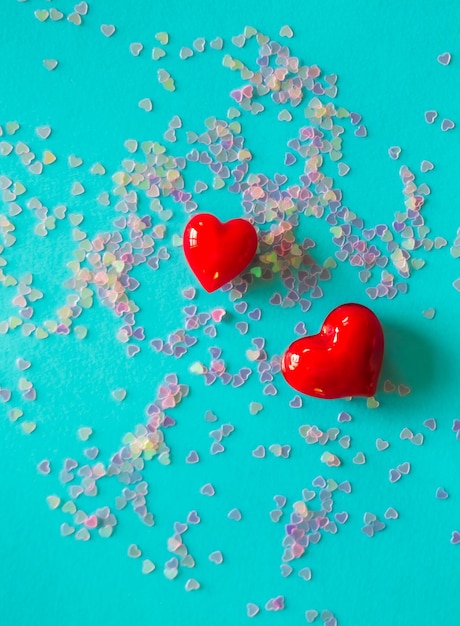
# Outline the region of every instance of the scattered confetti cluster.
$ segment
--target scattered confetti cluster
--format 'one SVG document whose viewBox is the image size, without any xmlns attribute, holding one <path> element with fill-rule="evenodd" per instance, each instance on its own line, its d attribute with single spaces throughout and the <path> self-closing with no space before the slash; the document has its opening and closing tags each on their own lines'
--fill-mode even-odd
<svg viewBox="0 0 460 626">
<path fill-rule="evenodd" d="M 19 161 L 24 169 L 24 182 L 7 173 L 0 175 L 4 211 L 0 216 L 0 282 L 10 296 L 11 314 L 0 322 L 0 334 L 17 333 L 40 340 L 74 334 L 83 341 L 91 331 L 88 311 L 100 302 L 119 320 L 115 339 L 125 345 L 128 359 L 145 349 L 151 358 L 185 359 L 194 389 L 222 384 L 231 394 L 256 381 L 267 404 L 255 400 L 249 404 L 249 416 L 258 416 L 278 393 L 280 355 L 270 353 L 259 328 L 275 307 L 296 308 L 302 317 L 324 294 L 339 263 L 354 267 L 369 299 L 391 299 L 407 293 L 413 272 L 424 268 L 426 253 L 449 247 L 452 258 L 460 258 L 460 227 L 451 245 L 443 236 L 432 235 L 423 211 L 431 190 L 407 164 L 399 167 L 403 199 L 386 221 L 369 225 L 347 205 L 344 195 L 331 174 L 344 178 L 352 169 L 342 158 L 346 133 L 365 139 L 369 132 L 360 115 L 337 103 L 337 75 L 325 75 L 317 65 L 303 65 L 287 46 L 248 26 L 231 40 L 198 38 L 174 51 L 168 32 L 157 32 L 154 43 L 132 42 L 128 51 L 132 56 L 151 55 L 159 87 L 172 93 L 181 86 L 167 68 L 172 53 L 184 61 L 206 52 L 222 56 L 222 65 L 241 79 L 241 85 L 231 90 L 227 120 L 208 116 L 202 129 L 184 129 L 182 119 L 174 114 L 160 141 L 127 139 L 123 145 L 128 154 L 117 171 L 108 173 L 100 162 L 87 169 L 91 176 L 102 181 L 101 193 L 90 202 L 109 210 L 111 223 L 105 232 L 92 232 L 84 226 L 85 212 L 74 212 L 75 198 L 88 196 L 83 180 L 73 180 L 66 199 L 52 209 L 35 194 L 37 177 L 51 177 L 53 163 L 66 160 L 71 171 L 84 165 L 80 156 L 57 154 L 40 146 L 52 136 L 51 126 L 37 127 L 34 141 L 26 140 L 18 122 L 9 122 L 0 128 L 0 160 L 6 173 Z M 121 511 L 128 506 L 148 528 L 154 526 L 155 497 L 145 476 L 146 465 L 154 459 L 164 466 L 176 460 L 167 442 L 167 431 L 177 423 L 171 414 L 189 393 L 189 385 L 181 383 L 176 373 L 165 374 L 154 401 L 147 405 L 145 418 L 123 435 L 120 448 L 108 458 L 92 442 L 93 426 L 79 426 L 76 436 L 83 445 L 81 458 L 43 459 L 36 467 L 40 475 L 58 476 L 60 495 L 48 495 L 47 506 L 67 517 L 60 527 L 61 536 L 88 542 L 95 534 L 108 539 L 116 531 Z M 182 237 L 179 229 L 193 212 L 206 206 L 207 194 L 224 189 L 258 230 L 259 248 L 251 267 L 222 290 L 222 305 L 210 306 L 193 285 L 181 289 L 182 315 L 171 332 L 140 321 L 143 285 L 169 270 L 170 261 L 181 256 Z M 348 452 L 353 440 L 346 430 L 353 417 L 343 410 L 336 418 L 340 426 L 301 424 L 299 450 L 316 455 L 329 475 L 316 477 L 286 513 L 287 496 L 275 495 L 275 509 L 267 502 L 267 518 L 285 529 L 280 535 L 281 577 L 289 578 L 298 559 L 302 559 L 297 575 L 307 582 L 315 575 L 308 565 L 308 556 L 325 534 L 340 535 L 340 527 L 353 519 L 334 502 L 338 493 L 352 494 L 352 485 L 346 477 L 347 465 L 366 465 L 372 450 Z M 33 235 L 39 239 L 66 237 L 74 255 L 66 262 L 65 299 L 51 313 L 45 290 L 37 289 L 33 273 L 17 274 L 8 268 L 19 240 L 24 214 L 33 222 Z M 180 579 L 186 592 L 199 590 L 206 582 L 188 575 L 197 566 L 185 540 L 202 519 L 195 508 L 175 524 L 165 546 L 171 557 L 161 565 L 135 543 L 128 545 L 127 557 L 139 561 L 141 574 L 162 573 L 169 580 Z M 272 177 L 254 170 L 252 150 L 242 130 L 247 116 L 270 115 L 275 106 L 275 121 L 293 128 L 277 172 Z M 38 425 L 27 418 L 27 404 L 37 400 L 32 363 L 18 354 L 14 363 L 19 373 L 15 389 L 0 387 L 0 401 L 8 406 L 7 417 L 29 435 Z M 221 454 L 234 444 L 235 425 L 219 422 L 213 408 L 207 408 L 205 421 L 214 424 L 205 447 L 190 450 L 182 461 L 191 466 Z M 34 10 L 36 20 L 84 25 L 90 6 L 80 1 L 69 14 L 54 8 Z M 265 443 L 239 452 L 252 458 L 289 460 L 297 442 Z M 310 219 L 321 221 L 330 234 L 331 254 L 322 261 L 315 254 L 316 241 L 299 233 Z M 397 510 L 389 505 L 381 518 L 365 511 L 361 531 L 371 539 L 387 527 L 386 522 L 400 518 Z M 230 326 L 241 342 L 247 334 L 240 362 L 227 361 L 218 333 Z M 256 617 L 261 610 L 277 612 L 289 608 L 289 599 L 279 594 L 262 602 L 245 604 L 248 618 Z M 385 467 L 390 484 L 409 478 L 412 463 L 392 456 Z M 332 611 L 311 609 L 305 611 L 306 623 L 339 624 Z M 105 502 L 100 483 L 114 478 L 122 484 L 114 502 Z M 405 397 L 411 392 L 410 386 L 386 379 L 382 391 Z M 425 435 L 404 428 L 398 437 L 418 447 L 424 445 Z M 132 106 L 155 115 L 155 89 Z M 227 553 L 210 545 L 208 561 L 217 566 L 226 566 Z M 265 308 L 251 306 L 249 293 L 263 282 Z M 253 66 L 235 57 L 233 50 L 255 46 Z M 196 498 L 221 496 L 211 480 L 202 485 Z M 116 38 L 117 26 L 101 23 L 102 40 Z M 57 59 L 47 58 L 41 62 L 48 72 L 64 70 Z M 122 404 L 129 394 L 123 386 L 111 390 L 112 399 Z M 398 145 L 387 148 L 390 160 L 401 160 L 405 151 Z M 393 442 L 373 437 L 379 454 L 393 446 Z M 285 409 L 303 409 L 304 399 L 294 395 Z M 228 519 L 245 523 L 240 508 L 229 509 Z M 179 135 L 189 146 L 185 154 L 174 154 Z M 293 39 L 294 30 L 286 24 L 278 32 L 282 39 Z M 455 122 L 445 117 L 439 126 L 443 132 L 455 129 Z M 431 433 L 438 427 L 435 418 L 426 418 L 422 425 Z M 449 499 L 448 489 L 439 486 L 434 493 L 437 500 Z M 451 53 L 441 53 L 436 60 L 444 67 L 451 63 Z M 308 333 L 304 321 L 299 321 L 293 331 L 301 337 Z M 423 159 L 419 171 L 425 175 L 436 166 Z M 426 110 L 425 122 L 435 124 L 439 113 Z M 460 440 L 460 419 L 454 419 L 452 430 Z M 422 314 L 432 320 L 437 311 L 428 307 Z M 460 544 L 460 533 L 454 530 L 449 541 Z M 377 408 L 380 401 L 370 398 L 366 407 Z M 460 292 L 460 277 L 452 285 Z"/>
</svg>

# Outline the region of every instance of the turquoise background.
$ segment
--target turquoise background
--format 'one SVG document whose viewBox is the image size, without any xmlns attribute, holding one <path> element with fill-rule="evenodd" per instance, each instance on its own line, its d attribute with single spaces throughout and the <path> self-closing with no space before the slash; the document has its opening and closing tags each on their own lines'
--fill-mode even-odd
<svg viewBox="0 0 460 626">
<path fill-rule="evenodd" d="M 206 358 L 206 346 L 219 343 L 232 372 L 245 364 L 251 336 L 266 336 L 269 354 L 279 354 L 294 337 L 293 327 L 301 318 L 314 333 L 329 310 L 344 301 L 370 302 L 353 268 L 341 263 L 308 314 L 268 306 L 265 289 L 249 291 L 248 304 L 263 307 L 264 317 L 245 337 L 237 336 L 231 322 L 222 322 L 216 341 L 203 340 L 181 361 L 160 357 L 146 346 L 130 361 L 115 336 L 120 322 L 97 301 L 80 322 L 89 327 L 88 339 L 52 336 L 42 342 L 11 332 L 1 337 L 0 385 L 15 389 L 20 374 L 13 364 L 18 355 L 33 361 L 27 373 L 37 390 L 38 401 L 24 404 L 27 418 L 37 421 L 37 430 L 28 437 L 6 418 L 8 409 L 21 403 L 17 390 L 0 423 L 2 498 L 0 510 L 0 609 L 4 626 L 49 626 L 133 622 L 169 625 L 210 623 L 233 626 L 246 623 L 246 602 L 256 602 L 262 609 L 255 619 L 259 624 L 302 624 L 306 609 L 332 610 L 341 626 L 458 625 L 459 548 L 449 542 L 452 531 L 460 528 L 459 455 L 451 420 L 459 417 L 458 381 L 460 341 L 458 330 L 459 294 L 450 286 L 460 273 L 447 247 L 426 255 L 427 265 L 409 280 L 409 295 L 370 303 L 385 327 L 387 347 L 383 376 L 413 388 L 408 398 L 379 393 L 380 408 L 368 411 L 363 400 L 323 402 L 305 398 L 303 410 L 290 410 L 291 389 L 277 378 L 278 396 L 266 399 L 255 376 L 241 389 L 208 387 L 187 371 L 191 362 Z M 347 205 L 370 223 L 387 222 L 404 206 L 398 170 L 403 163 L 417 172 L 422 158 L 435 162 L 435 170 L 416 178 L 432 187 L 423 212 L 428 227 L 452 244 L 458 225 L 458 129 L 445 133 L 424 121 L 424 112 L 431 108 L 459 123 L 460 82 L 459 77 L 460 8 L 457 2 L 400 1 L 308 2 L 223 2 L 209 6 L 193 1 L 92 2 L 82 25 L 36 21 L 33 10 L 54 7 L 70 13 L 73 2 L 5 2 L 1 6 L 0 124 L 16 119 L 22 126 L 17 136 L 37 151 L 47 147 L 58 155 L 58 162 L 43 175 L 33 178 L 11 157 L 0 161 L 1 173 L 28 183 L 29 190 L 51 208 L 62 202 L 85 215 L 84 229 L 94 233 L 110 227 L 114 212 L 95 203 L 96 195 L 113 187 L 110 177 L 127 155 L 123 143 L 128 138 L 160 140 L 173 113 L 183 118 L 182 141 L 172 146 L 176 154 L 186 150 L 184 130 L 202 131 L 206 116 L 224 117 L 232 103 L 228 91 L 240 85 L 239 77 L 220 64 L 230 38 L 249 24 L 276 39 L 281 25 L 291 24 L 296 36 L 288 44 L 302 61 L 339 75 L 339 104 L 362 114 L 370 136 L 360 141 L 349 132 L 344 140 L 345 160 L 353 169 L 340 183 Z M 65 494 L 57 475 L 65 457 L 85 458 L 75 432 L 81 426 L 91 425 L 103 461 L 119 448 L 122 436 L 144 420 L 144 411 L 165 373 L 172 371 L 191 387 L 191 393 L 173 413 L 178 425 L 165 433 L 173 461 L 167 468 L 154 461 L 145 468 L 156 525 L 147 529 L 128 508 L 120 513 L 117 531 L 108 541 L 97 537 L 86 543 L 58 535 L 65 515 L 48 509 L 45 499 L 50 493 Z M 317 474 L 351 480 L 353 493 L 336 495 L 336 511 L 349 510 L 349 522 L 311 548 L 295 566 L 312 568 L 312 582 L 280 575 L 284 523 L 273 524 L 269 517 L 275 493 L 288 496 L 287 512 Z M 39 241 L 32 235 L 32 217 L 25 212 L 17 224 L 18 242 L 6 255 L 11 273 L 33 272 L 35 285 L 46 293 L 36 310 L 46 319 L 63 303 L 73 243 L 64 228 Z M 149 336 L 165 336 L 183 324 L 181 289 L 195 283 L 177 249 L 170 260 L 136 295 Z M 255 157 L 250 168 L 270 174 L 281 170 L 290 125 L 268 124 L 265 115 L 242 117 L 243 134 Z M 196 593 L 184 593 L 185 574 L 170 582 L 161 574 L 174 524 L 196 507 L 203 521 L 184 536 L 198 566 L 189 573 L 203 585 Z M 301 424 L 335 427 L 340 410 L 349 410 L 355 419 L 341 429 L 354 441 L 348 451 L 335 446 L 344 462 L 339 470 L 329 469 L 318 460 L 322 449 L 304 444 L 297 431 Z M 236 427 L 222 455 L 211 456 L 207 408 Z M 238 199 L 224 190 L 200 196 L 200 209 L 227 216 L 240 214 Z M 219 34 L 227 41 L 222 53 L 208 52 L 180 62 L 177 51 L 201 35 L 209 41 Z M 361 532 L 363 512 L 372 511 L 381 519 L 388 505 L 396 508 L 401 516 L 371 540 Z M 302 228 L 318 243 L 314 254 L 322 261 L 335 252 L 327 224 L 310 219 Z M 250 453 L 257 445 L 291 444 L 291 459 L 254 459 Z M 140 561 L 127 558 L 130 543 L 136 543 L 158 568 L 152 575 L 142 576 Z M 158 31 L 169 31 L 168 56 L 155 64 L 149 56 Z M 230 307 L 225 293 L 198 294 L 199 308 Z M 388 469 L 404 461 L 412 463 L 411 474 L 392 486 L 388 481 Z M 176 80 L 176 93 L 165 92 L 155 79 L 158 67 L 165 67 Z M 425 445 L 416 447 L 398 437 L 403 426 L 425 434 Z M 266 601 L 284 594 L 287 607 L 280 615 L 262 610 Z M 111 503 L 120 490 L 119 482 L 106 480 L 99 501 Z M 1 320 L 11 315 L 12 290 L 1 291 Z M 80 180 L 88 190 L 81 198 L 68 196 L 72 181 Z M 84 167 L 70 171 L 65 158 L 72 153 L 84 158 Z M 96 160 L 103 163 L 109 175 L 95 178 L 87 171 Z M 46 124 L 54 130 L 45 143 L 34 135 L 34 128 Z M 47 477 L 37 474 L 36 464 L 50 458 L 53 472 Z M 202 462 L 192 467 L 183 461 L 191 448 L 199 451 Z M 114 402 L 109 393 L 120 386 L 129 390 L 124 403 Z M 222 550 L 225 562 L 217 567 L 206 559 L 212 550 Z M 136 105 L 144 96 L 153 98 L 154 112 L 147 114 Z M 99 32 L 101 23 L 114 23 L 117 31 L 109 40 Z M 145 44 L 144 54 L 135 59 L 128 50 L 134 40 Z M 217 487 L 214 499 L 198 494 L 206 481 Z M 454 56 L 451 65 L 443 68 L 435 58 L 447 50 Z M 266 408 L 256 416 L 249 415 L 248 403 L 260 400 Z M 438 430 L 432 434 L 421 425 L 429 416 L 438 419 Z M 60 60 L 56 70 L 48 73 L 41 63 L 46 57 Z M 399 161 L 392 161 L 386 151 L 394 144 L 403 148 Z M 375 451 L 376 436 L 391 441 L 387 452 Z M 180 232 L 187 218 L 176 214 L 170 232 Z M 226 518 L 233 506 L 243 511 L 241 523 Z M 437 501 L 434 493 L 440 485 L 450 493 L 448 501 Z M 366 453 L 366 465 L 354 465 L 351 460 L 358 450 Z M 437 312 L 433 320 L 424 319 L 421 311 L 433 306 Z"/>
</svg>

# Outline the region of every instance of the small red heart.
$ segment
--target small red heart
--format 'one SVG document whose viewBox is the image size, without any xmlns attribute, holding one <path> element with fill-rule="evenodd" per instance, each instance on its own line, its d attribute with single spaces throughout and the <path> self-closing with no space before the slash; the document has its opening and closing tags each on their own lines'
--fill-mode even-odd
<svg viewBox="0 0 460 626">
<path fill-rule="evenodd" d="M 351 396 L 360 396 L 371 397 L 376 393 L 377 385 L 383 359 L 384 341 L 383 331 L 379 320 L 371 310 L 359 304 L 350 303 L 342 305 L 330 312 L 323 324 L 319 334 L 298 339 L 289 346 L 282 358 L 282 372 L 287 382 L 296 390 L 307 395 L 327 399 L 332 399 Z"/>
<path fill-rule="evenodd" d="M 183 241 L 184 252 L 189 265 L 203 287 L 209 292 L 215 291 L 230 281 L 243 271 L 250 263 L 255 255 L 258 243 L 257 233 L 251 223 L 243 219 L 234 219 L 224 223 L 220 222 L 214 215 L 204 213 L 195 216 L 188 222 L 184 230 Z"/>
</svg>

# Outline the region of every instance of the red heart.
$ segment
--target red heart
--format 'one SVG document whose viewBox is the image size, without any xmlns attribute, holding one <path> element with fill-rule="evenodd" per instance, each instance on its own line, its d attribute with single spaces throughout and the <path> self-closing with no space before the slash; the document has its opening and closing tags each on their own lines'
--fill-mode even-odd
<svg viewBox="0 0 460 626">
<path fill-rule="evenodd" d="M 224 223 L 220 222 L 214 215 L 203 213 L 193 217 L 186 225 L 183 238 L 184 253 L 191 268 L 203 287 L 209 292 L 215 291 L 233 279 L 247 267 L 255 256 L 258 243 L 257 234 L 251 223 L 243 219 L 234 219 Z"/>
<path fill-rule="evenodd" d="M 282 371 L 286 380 L 294 389 L 310 396 L 328 399 L 352 396 L 361 396 L 370 397 L 375 394 L 382 363 L 384 347 L 384 338 L 381 324 L 373 312 L 366 307 L 359 304 L 350 303 L 339 306 L 330 313 L 325 320 L 319 334 L 298 339 L 289 346 L 282 358 Z"/>
</svg>

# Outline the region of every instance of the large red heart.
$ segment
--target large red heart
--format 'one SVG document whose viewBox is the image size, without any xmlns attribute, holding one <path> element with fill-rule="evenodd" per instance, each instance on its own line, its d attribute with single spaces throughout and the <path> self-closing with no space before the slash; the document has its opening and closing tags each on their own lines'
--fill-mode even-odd
<svg viewBox="0 0 460 626">
<path fill-rule="evenodd" d="M 296 390 L 311 396 L 328 399 L 352 396 L 361 396 L 370 397 L 375 394 L 382 363 L 384 347 L 384 338 L 381 324 L 373 312 L 366 307 L 359 304 L 350 303 L 339 306 L 330 313 L 325 320 L 319 334 L 298 339 L 289 346 L 282 358 L 282 372 L 287 382 Z"/>
<path fill-rule="evenodd" d="M 188 222 L 184 230 L 183 241 L 184 252 L 189 265 L 203 287 L 209 292 L 215 291 L 234 278 L 248 266 L 254 257 L 257 249 L 258 241 L 257 234 L 251 223 L 243 219 L 234 219 L 224 223 L 220 222 L 214 215 L 203 213 L 195 216 Z"/>
</svg>

